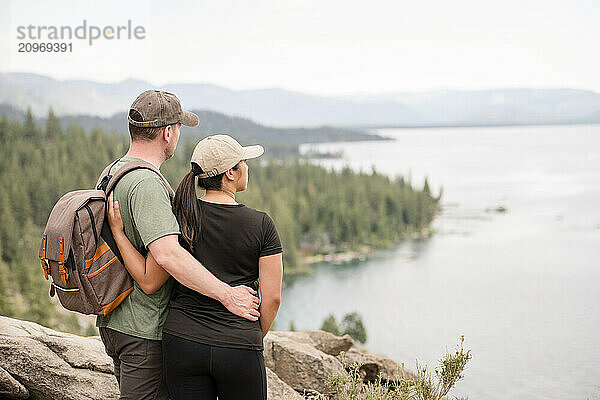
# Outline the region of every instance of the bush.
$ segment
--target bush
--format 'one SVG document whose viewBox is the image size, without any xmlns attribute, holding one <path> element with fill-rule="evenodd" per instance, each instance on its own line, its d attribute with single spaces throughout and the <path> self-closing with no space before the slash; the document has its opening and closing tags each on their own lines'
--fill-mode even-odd
<svg viewBox="0 0 600 400">
<path fill-rule="evenodd" d="M 363 344 L 366 342 L 367 338 L 366 330 L 362 321 L 361 317 L 358 313 L 354 312 L 345 315 L 342 321 L 342 330 L 344 334 L 348 334 L 354 339 Z"/>
<path fill-rule="evenodd" d="M 333 334 L 339 336 L 341 335 L 340 330 L 334 315 L 330 314 L 323 322 L 322 327 L 321 325 L 321 330 L 332 333 Z"/>
<path fill-rule="evenodd" d="M 337 322 L 334 315 L 330 314 L 323 322 L 320 330 L 326 331 L 338 336 L 345 334 L 349 335 L 355 340 L 363 344 L 366 342 L 367 336 L 366 330 L 361 317 L 357 312 L 356 312 L 346 314 L 343 318 L 340 326 Z"/>
<path fill-rule="evenodd" d="M 363 382 L 359 364 L 355 363 L 348 365 L 344 362 L 345 372 L 341 374 L 330 377 L 328 384 L 332 389 L 333 399 L 338 400 L 442 400 L 463 376 L 462 374 L 468 362 L 472 358 L 470 350 L 466 351 L 463 348 L 464 337 L 462 336 L 454 354 L 448 353 L 439 360 L 439 365 L 432 375 L 426 367 L 422 367 L 417 363 L 417 374 L 415 379 L 406 379 L 399 377 L 395 380 L 385 381 L 380 377 L 374 382 Z"/>
</svg>

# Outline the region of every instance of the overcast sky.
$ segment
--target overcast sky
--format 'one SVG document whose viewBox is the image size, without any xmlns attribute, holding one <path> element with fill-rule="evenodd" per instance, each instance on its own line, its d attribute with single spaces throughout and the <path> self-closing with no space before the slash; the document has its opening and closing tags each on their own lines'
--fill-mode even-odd
<svg viewBox="0 0 600 400">
<path fill-rule="evenodd" d="M 325 0 L 220 1 L 145 1 L 89 0 L 17 1 L 0 0 L 0 72 L 34 72 L 60 79 L 87 79 L 113 83 L 130 77 L 158 84 L 181 82 L 211 83 L 235 89 L 279 87 L 309 93 L 326 95 L 424 90 L 444 88 L 477 89 L 507 87 L 568 87 L 600 91 L 600 1 L 514 0 L 329 1 Z M 126 25 L 128 20 L 145 28 L 146 38 L 142 40 L 98 40 L 91 47 L 84 41 L 73 41 L 73 53 L 18 53 L 17 31 L 18 26 L 36 25 L 79 26 L 85 18 L 88 25 L 109 26 Z"/>
</svg>

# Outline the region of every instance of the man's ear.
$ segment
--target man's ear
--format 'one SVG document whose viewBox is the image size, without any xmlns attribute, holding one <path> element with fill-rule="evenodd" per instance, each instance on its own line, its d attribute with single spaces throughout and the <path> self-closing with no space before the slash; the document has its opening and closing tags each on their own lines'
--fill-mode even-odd
<svg viewBox="0 0 600 400">
<path fill-rule="evenodd" d="M 169 143 L 173 136 L 173 129 L 171 125 L 168 125 L 162 128 L 162 130 L 161 134 L 162 134 L 164 140 L 168 143 Z"/>
</svg>

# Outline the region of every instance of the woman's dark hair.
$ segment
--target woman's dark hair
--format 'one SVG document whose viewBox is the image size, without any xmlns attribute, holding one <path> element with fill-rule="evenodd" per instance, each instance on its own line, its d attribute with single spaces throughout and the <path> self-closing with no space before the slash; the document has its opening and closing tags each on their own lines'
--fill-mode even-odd
<svg viewBox="0 0 600 400">
<path fill-rule="evenodd" d="M 195 241 L 200 238 L 201 226 L 201 212 L 196 191 L 196 176 L 204 172 L 198 164 L 192 162 L 192 170 L 186 174 L 178 186 L 175 195 L 172 208 L 180 227 L 182 239 L 191 252 L 193 249 Z M 212 177 L 202 178 L 198 178 L 198 186 L 206 190 L 220 190 L 222 186 L 222 179 L 225 173 L 220 174 Z M 232 169 L 236 170 L 240 167 L 238 162 Z"/>
</svg>

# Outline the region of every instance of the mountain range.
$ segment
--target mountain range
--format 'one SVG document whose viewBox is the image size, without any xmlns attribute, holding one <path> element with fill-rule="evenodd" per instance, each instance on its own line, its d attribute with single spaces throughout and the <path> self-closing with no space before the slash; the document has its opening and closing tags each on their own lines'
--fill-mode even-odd
<svg viewBox="0 0 600 400">
<path fill-rule="evenodd" d="M 107 117 L 126 110 L 138 93 L 147 89 L 158 88 L 176 93 L 186 108 L 208 110 L 254 120 L 261 124 L 282 127 L 312 127 L 325 125 L 345 127 L 459 126 L 531 124 L 600 123 L 600 94 L 592 91 L 573 89 L 536 89 L 532 88 L 476 90 L 441 90 L 422 92 L 402 92 L 374 95 L 318 96 L 281 89 L 234 90 L 210 84 L 200 83 L 167 84 L 161 87 L 140 80 L 130 79 L 115 83 L 105 83 L 83 80 L 71 80 L 61 81 L 45 76 L 27 73 L 0 73 L 0 102 L 22 109 L 31 108 L 35 115 L 44 116 L 51 107 L 59 115 L 84 115 Z"/>
<path fill-rule="evenodd" d="M 389 140 L 389 139 L 376 134 L 357 129 L 324 126 L 304 128 L 289 128 L 264 126 L 246 118 L 234 117 L 208 110 L 191 110 L 199 116 L 200 124 L 196 127 L 185 127 L 185 137 L 195 142 L 210 134 L 229 134 L 245 144 L 252 144 L 256 143 L 269 144 L 269 154 L 276 156 L 299 155 L 299 144 L 307 143 L 377 140 Z M 125 112 L 118 112 L 109 117 L 103 117 L 88 115 L 63 115 L 58 117 L 63 129 L 67 129 L 72 124 L 78 125 L 88 132 L 96 128 L 100 128 L 108 132 L 115 132 L 127 136 L 127 116 Z M 11 120 L 25 121 L 27 112 L 13 105 L 0 103 L 0 116 L 5 116 Z M 40 117 L 34 117 L 34 122 L 39 126 L 45 126 L 47 121 L 47 114 Z"/>
</svg>

